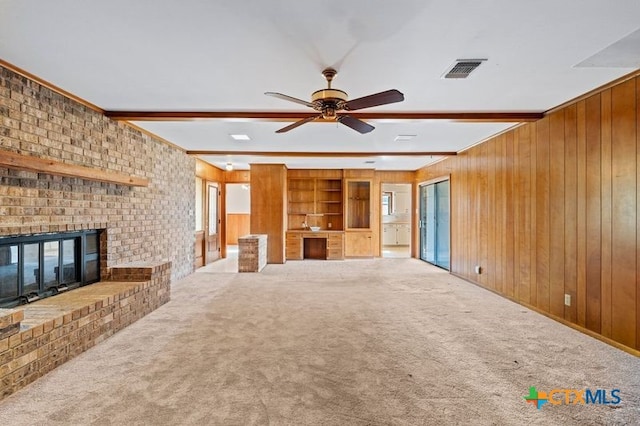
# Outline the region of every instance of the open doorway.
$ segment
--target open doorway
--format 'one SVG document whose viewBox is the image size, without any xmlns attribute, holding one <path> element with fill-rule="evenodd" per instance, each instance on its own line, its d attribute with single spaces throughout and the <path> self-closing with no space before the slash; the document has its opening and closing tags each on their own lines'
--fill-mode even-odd
<svg viewBox="0 0 640 426">
<path fill-rule="evenodd" d="M 383 257 L 406 258 L 411 257 L 411 196 L 412 184 L 397 184 L 383 183 L 381 186 L 381 208 L 382 248 L 381 253 Z"/>
<path fill-rule="evenodd" d="M 250 187 L 248 183 L 226 183 L 226 232 L 227 258 L 237 258 L 238 252 L 238 238 L 250 234 Z"/>
</svg>

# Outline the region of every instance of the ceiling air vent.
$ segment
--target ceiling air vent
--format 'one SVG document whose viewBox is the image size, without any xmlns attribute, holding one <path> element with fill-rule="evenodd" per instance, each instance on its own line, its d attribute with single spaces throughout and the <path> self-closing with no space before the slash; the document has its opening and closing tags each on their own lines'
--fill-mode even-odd
<svg viewBox="0 0 640 426">
<path fill-rule="evenodd" d="M 452 68 L 444 75 L 444 78 L 449 79 L 454 79 L 467 78 L 470 74 L 473 71 L 484 61 L 488 59 L 457 59 Z"/>
</svg>

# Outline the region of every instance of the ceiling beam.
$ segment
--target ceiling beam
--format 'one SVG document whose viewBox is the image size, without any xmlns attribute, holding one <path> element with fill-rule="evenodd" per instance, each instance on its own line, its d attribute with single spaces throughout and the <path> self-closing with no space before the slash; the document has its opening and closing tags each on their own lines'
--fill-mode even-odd
<svg viewBox="0 0 640 426">
<path fill-rule="evenodd" d="M 248 156 L 261 156 L 284 157 L 366 157 L 389 156 L 454 156 L 458 153 L 454 151 L 447 152 L 443 151 L 409 152 L 321 152 L 316 152 L 266 151 L 225 151 L 203 150 L 186 150 L 187 155 L 225 155 Z"/>
<path fill-rule="evenodd" d="M 115 120 L 132 121 L 186 121 L 202 119 L 240 119 L 262 121 L 293 121 L 318 115 L 317 112 L 271 111 L 104 111 L 105 115 Z M 544 117 L 544 112 L 353 112 L 348 114 L 358 119 L 369 120 L 446 120 L 480 122 L 527 122 L 536 121 Z M 319 121 L 334 122 L 333 120 L 317 120 Z"/>
</svg>

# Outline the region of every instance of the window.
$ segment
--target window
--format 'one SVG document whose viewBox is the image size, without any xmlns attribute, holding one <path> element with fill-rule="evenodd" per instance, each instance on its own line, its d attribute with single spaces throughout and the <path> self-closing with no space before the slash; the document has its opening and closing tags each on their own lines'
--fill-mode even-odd
<svg viewBox="0 0 640 426">
<path fill-rule="evenodd" d="M 393 214 L 394 210 L 393 209 L 393 192 L 383 192 L 382 195 L 382 215 L 389 215 Z"/>
<path fill-rule="evenodd" d="M 209 236 L 218 234 L 218 204 L 217 206 L 218 198 L 218 187 L 215 185 L 208 185 L 208 198 L 209 202 L 208 213 L 208 218 Z"/>
<path fill-rule="evenodd" d="M 11 307 L 53 295 L 69 289 L 99 281 L 100 277 L 99 256 L 99 232 L 96 230 L 77 232 L 0 238 L 0 308 Z"/>
</svg>

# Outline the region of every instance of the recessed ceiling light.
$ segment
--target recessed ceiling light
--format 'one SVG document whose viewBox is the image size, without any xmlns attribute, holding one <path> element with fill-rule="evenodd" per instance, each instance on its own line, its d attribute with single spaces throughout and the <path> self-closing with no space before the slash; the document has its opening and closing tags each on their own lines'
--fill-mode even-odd
<svg viewBox="0 0 640 426">
<path fill-rule="evenodd" d="M 375 164 L 375 161 L 373 160 L 368 160 L 363 163 L 367 164 Z"/>
<path fill-rule="evenodd" d="M 248 135 L 244 134 L 230 134 L 230 138 L 231 137 L 235 140 L 239 140 L 246 141 L 250 140 L 250 137 Z"/>
<path fill-rule="evenodd" d="M 403 135 L 397 135 L 394 139 L 395 142 L 402 141 L 408 141 L 416 137 L 418 135 L 412 134 L 405 134 Z"/>
</svg>

